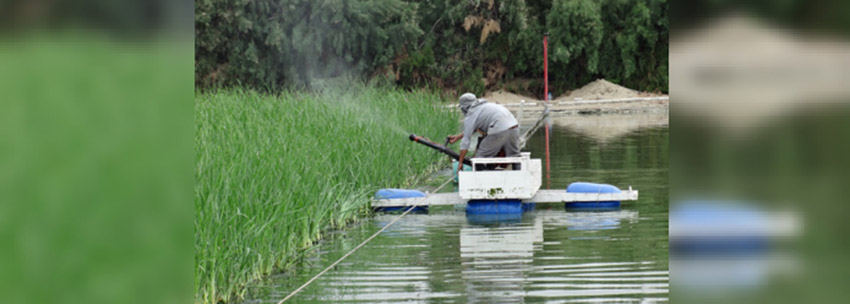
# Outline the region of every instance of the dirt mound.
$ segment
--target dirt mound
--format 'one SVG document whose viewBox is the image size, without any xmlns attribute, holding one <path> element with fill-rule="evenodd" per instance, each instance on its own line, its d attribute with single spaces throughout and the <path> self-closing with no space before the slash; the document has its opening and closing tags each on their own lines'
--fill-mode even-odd
<svg viewBox="0 0 850 304">
<path fill-rule="evenodd" d="M 665 95 L 634 90 L 612 83 L 604 79 L 598 79 L 580 88 L 570 91 L 566 94 L 554 98 L 554 100 L 565 101 L 570 101 L 578 99 L 585 100 L 612 99 L 619 98 L 648 97 L 663 96 Z M 504 104 L 507 103 L 517 103 L 523 100 L 530 102 L 537 102 L 541 101 L 533 97 L 515 94 L 503 89 L 488 92 L 482 97 L 490 101 Z"/>
<path fill-rule="evenodd" d="M 621 98 L 640 97 L 652 95 L 652 94 L 640 92 L 610 82 L 604 79 L 598 79 L 578 89 L 571 91 L 567 94 L 562 95 L 556 98 L 556 100 L 569 100 L 582 99 L 587 100 L 602 99 Z"/>
</svg>

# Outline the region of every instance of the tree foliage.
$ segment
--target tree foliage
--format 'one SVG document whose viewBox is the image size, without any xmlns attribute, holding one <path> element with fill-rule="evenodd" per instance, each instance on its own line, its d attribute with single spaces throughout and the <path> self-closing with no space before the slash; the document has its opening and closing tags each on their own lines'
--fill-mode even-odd
<svg viewBox="0 0 850 304">
<path fill-rule="evenodd" d="M 404 42 L 416 39 L 422 33 L 416 25 L 416 5 L 399 0 L 338 1 L 334 0 L 197 0 L 196 8 L 196 85 L 204 87 L 226 85 L 244 85 L 271 89 L 285 84 L 308 85 L 312 79 L 337 76 L 346 72 L 365 73 L 374 67 L 384 65 L 401 52 Z"/>
<path fill-rule="evenodd" d="M 553 73 L 550 78 L 554 88 L 563 90 L 582 85 L 596 78 L 605 78 L 610 81 L 634 88 L 653 91 L 667 91 L 667 49 L 668 45 L 667 4 L 665 0 L 610 0 L 604 1 L 582 0 L 555 1 L 548 18 L 550 34 Z"/>
<path fill-rule="evenodd" d="M 481 93 L 486 89 L 495 89 L 514 80 L 531 79 L 526 93 L 542 96 L 543 35 L 549 32 L 550 50 L 550 88 L 556 92 L 573 89 L 597 78 L 604 78 L 636 89 L 667 91 L 667 62 L 668 29 L 666 0 L 442 0 L 420 1 L 405 0 L 317 1 L 293 0 L 197 0 L 196 5 L 196 83 L 198 87 L 241 85 L 273 90 L 285 85 L 308 86 L 314 78 L 333 77 L 348 73 L 369 78 L 378 76 L 409 88 L 432 86 L 451 90 Z"/>
</svg>

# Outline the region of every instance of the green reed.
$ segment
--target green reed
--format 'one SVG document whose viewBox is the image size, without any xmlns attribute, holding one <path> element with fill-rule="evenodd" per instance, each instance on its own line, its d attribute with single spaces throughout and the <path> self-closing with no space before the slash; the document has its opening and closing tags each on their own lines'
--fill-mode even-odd
<svg viewBox="0 0 850 304">
<path fill-rule="evenodd" d="M 195 277 L 196 303 L 228 302 L 244 295 L 246 284 L 291 265 L 302 251 L 321 239 L 323 231 L 341 226 L 368 213 L 369 197 L 379 188 L 410 186 L 415 179 L 434 167 L 442 155 L 407 140 L 407 134 L 412 133 L 438 139 L 457 130 L 458 114 L 444 103 L 437 94 L 357 85 L 344 89 L 326 90 L 316 93 L 288 92 L 272 95 L 237 89 L 197 93 L 195 103 Z"/>
</svg>

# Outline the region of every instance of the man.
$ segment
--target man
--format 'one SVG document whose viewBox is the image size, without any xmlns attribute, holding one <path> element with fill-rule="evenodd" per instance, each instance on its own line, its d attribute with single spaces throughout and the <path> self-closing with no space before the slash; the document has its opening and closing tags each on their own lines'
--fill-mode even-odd
<svg viewBox="0 0 850 304">
<path fill-rule="evenodd" d="M 483 99 L 477 99 L 473 93 L 465 93 L 459 97 L 459 106 L 464 116 L 463 128 L 461 133 L 449 136 L 449 142 L 453 143 L 461 139 L 460 152 L 460 160 L 464 159 L 468 151 L 473 133 L 478 131 L 482 136 L 475 157 L 495 157 L 502 149 L 507 157 L 520 156 L 519 141 L 519 133 L 518 124 L 515 118 L 508 109 L 498 104 L 490 103 Z"/>
</svg>

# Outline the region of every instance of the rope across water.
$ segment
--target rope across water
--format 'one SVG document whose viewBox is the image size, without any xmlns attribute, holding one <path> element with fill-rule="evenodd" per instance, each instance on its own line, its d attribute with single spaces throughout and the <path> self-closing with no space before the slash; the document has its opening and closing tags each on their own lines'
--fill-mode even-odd
<svg viewBox="0 0 850 304">
<path fill-rule="evenodd" d="M 425 200 L 429 197 L 427 195 L 411 206 L 404 212 L 357 246 L 320 272 L 313 277 L 298 288 L 293 291 L 276 304 L 282 304 L 304 289 L 321 276 L 344 260 L 346 258 L 362 247 L 407 214 Z M 434 190 L 433 192 L 439 191 L 454 179 L 454 175 L 445 182 Z"/>
</svg>

